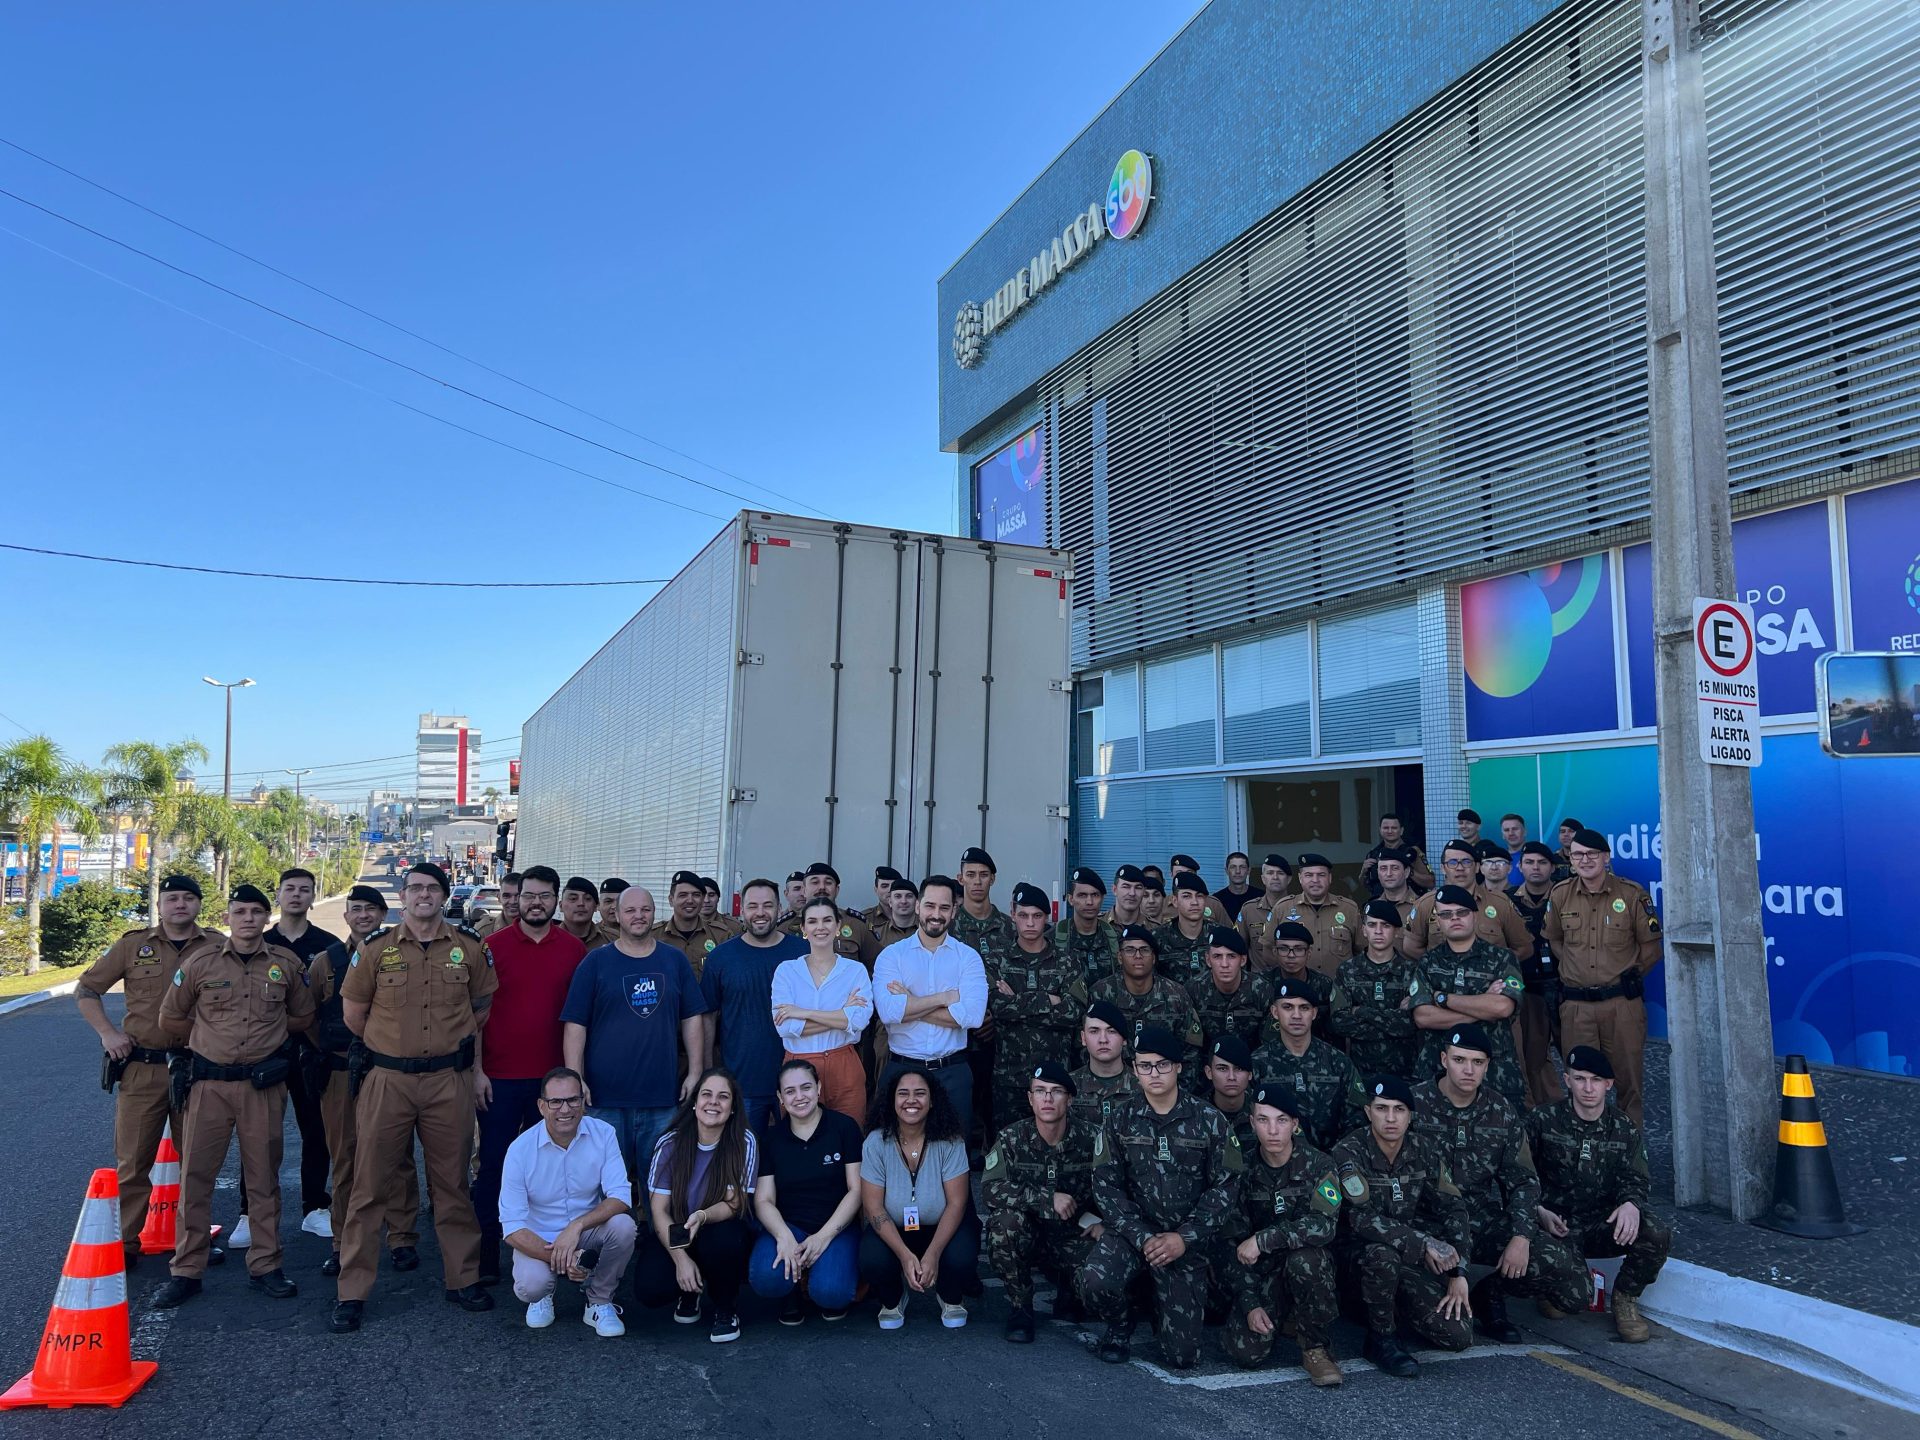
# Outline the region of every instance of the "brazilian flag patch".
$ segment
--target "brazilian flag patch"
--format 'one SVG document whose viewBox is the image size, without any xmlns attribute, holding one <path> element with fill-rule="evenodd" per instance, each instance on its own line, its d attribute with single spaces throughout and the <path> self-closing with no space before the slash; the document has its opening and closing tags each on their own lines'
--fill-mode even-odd
<svg viewBox="0 0 1920 1440">
<path fill-rule="evenodd" d="M 1318 1187 L 1318 1194 L 1331 1206 L 1337 1207 L 1340 1202 L 1340 1192 L 1330 1178 L 1322 1180 Z"/>
</svg>

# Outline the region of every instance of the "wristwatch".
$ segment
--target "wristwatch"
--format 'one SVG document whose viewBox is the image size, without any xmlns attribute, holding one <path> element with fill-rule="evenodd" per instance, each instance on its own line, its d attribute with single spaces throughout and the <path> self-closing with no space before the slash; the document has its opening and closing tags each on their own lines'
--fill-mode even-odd
<svg viewBox="0 0 1920 1440">
<path fill-rule="evenodd" d="M 1457 1265 L 1447 1272 L 1449 1278 L 1458 1278 L 1465 1279 L 1467 1275 L 1467 1271 L 1464 1265 Z"/>
<path fill-rule="evenodd" d="M 1440 1008 L 1447 1008 L 1447 995 L 1443 992 L 1435 992 L 1433 999 L 1433 1004 Z"/>
</svg>

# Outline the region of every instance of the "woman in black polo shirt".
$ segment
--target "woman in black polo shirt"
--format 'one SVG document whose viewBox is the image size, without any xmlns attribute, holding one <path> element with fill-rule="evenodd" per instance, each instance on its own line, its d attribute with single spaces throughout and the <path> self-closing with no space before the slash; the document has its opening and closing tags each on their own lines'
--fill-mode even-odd
<svg viewBox="0 0 1920 1440">
<path fill-rule="evenodd" d="M 804 1322 L 804 1297 L 810 1297 L 828 1322 L 843 1319 L 857 1287 L 859 1177 L 862 1137 L 858 1125 L 844 1113 L 821 1106 L 819 1073 L 808 1060 L 789 1060 L 778 1074 L 778 1094 L 783 1114 L 769 1129 L 755 1198 L 755 1213 L 765 1231 L 754 1245 L 747 1278 L 755 1294 L 784 1300 L 780 1322 L 792 1326 Z"/>
</svg>

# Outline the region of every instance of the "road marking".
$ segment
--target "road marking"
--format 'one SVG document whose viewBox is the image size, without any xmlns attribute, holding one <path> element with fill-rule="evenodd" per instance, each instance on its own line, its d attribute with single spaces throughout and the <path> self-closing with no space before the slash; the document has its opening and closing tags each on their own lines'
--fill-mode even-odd
<svg viewBox="0 0 1920 1440">
<path fill-rule="evenodd" d="M 1761 1440 L 1753 1432 L 1703 1414 L 1618 1381 L 1564 1358 L 1568 1351 L 1539 1349 L 1529 1352 L 1533 1358 L 1645 1405 L 1697 1425 L 1728 1440 Z"/>
<path fill-rule="evenodd" d="M 1128 1363 L 1166 1384 L 1209 1391 L 1223 1391 L 1288 1384 L 1308 1380 L 1306 1372 L 1296 1365 L 1282 1365 L 1267 1369 L 1193 1375 L 1173 1373 L 1149 1361 L 1134 1358 Z M 1423 1366 L 1434 1363 L 1501 1358 L 1524 1358 L 1528 1356 L 1551 1359 L 1577 1352 L 1558 1346 L 1529 1350 L 1508 1346 L 1484 1345 L 1457 1352 L 1426 1350 L 1412 1352 Z M 1338 1358 L 1342 1373 L 1349 1375 L 1378 1370 L 1372 1363 L 1360 1358 Z M 1081 1330 L 1077 1338 L 1090 1345 L 1098 1339 L 1092 1331 Z"/>
</svg>

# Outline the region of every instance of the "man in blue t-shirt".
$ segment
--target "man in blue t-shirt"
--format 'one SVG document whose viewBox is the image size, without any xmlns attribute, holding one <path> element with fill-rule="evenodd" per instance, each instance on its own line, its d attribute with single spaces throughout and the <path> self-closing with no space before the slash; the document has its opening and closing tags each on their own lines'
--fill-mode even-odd
<svg viewBox="0 0 1920 1440">
<path fill-rule="evenodd" d="M 772 1020 L 771 984 L 775 969 L 786 960 L 807 955 L 809 946 L 802 938 L 778 930 L 779 892 L 771 880 L 755 879 L 741 891 L 743 933 L 710 951 L 700 978 L 705 1001 L 706 1051 L 733 1072 L 746 1106 L 745 1117 L 764 1147 L 767 1127 L 774 1105 L 784 1046 Z"/>
<path fill-rule="evenodd" d="M 576 968 L 561 1014 L 565 1064 L 585 1076 L 590 1113 L 614 1126 L 631 1178 L 644 1177 L 656 1142 L 706 1065 L 705 997 L 684 953 L 651 937 L 655 906 L 650 892 L 633 885 L 621 893 L 616 909 L 619 931 L 616 942 L 591 950 Z M 680 1078 L 681 1049 L 685 1049 L 685 1079 Z"/>
</svg>

